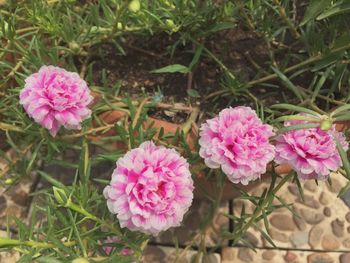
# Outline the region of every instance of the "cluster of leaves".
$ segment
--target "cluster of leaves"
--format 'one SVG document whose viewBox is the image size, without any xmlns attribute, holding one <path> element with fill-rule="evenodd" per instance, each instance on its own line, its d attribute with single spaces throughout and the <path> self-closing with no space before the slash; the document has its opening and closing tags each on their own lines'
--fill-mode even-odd
<svg viewBox="0 0 350 263">
<path fill-rule="evenodd" d="M 0 9 L 0 73 L 3 77 L 0 81 L 0 158 L 5 161 L 5 168 L 0 171 L 0 182 L 3 187 L 16 187 L 23 177 L 37 175 L 51 186 L 32 193 L 36 200 L 29 225 L 24 224 L 20 219 L 9 218 L 9 223 L 15 224 L 17 233 L 13 237 L 8 224 L 9 239 L 0 239 L 0 247 L 21 252 L 21 262 L 71 262 L 74 258 L 84 257 L 93 262 L 127 262 L 141 257 L 143 249 L 149 237 L 119 228 L 118 222 L 107 210 L 101 190 L 108 181 L 99 177 L 96 169 L 106 161 L 110 167 L 128 149 L 134 148 L 142 142 L 154 138 L 157 129 L 142 126 L 147 116 L 147 110 L 154 107 L 157 102 L 150 99 L 141 102 L 118 98 L 119 83 L 112 87 L 91 85 L 91 89 L 101 98 L 93 107 L 93 119 L 85 122 L 82 131 L 72 132 L 53 138 L 43 129 L 28 117 L 18 103 L 18 95 L 24 84 L 25 77 L 45 64 L 60 65 L 71 71 L 80 72 L 90 84 L 94 84 L 91 60 L 91 48 L 105 42 L 113 43 L 121 54 L 125 54 L 124 37 L 128 35 L 149 35 L 163 32 L 177 36 L 169 50 L 169 55 L 174 55 L 177 47 L 186 43 L 193 44 L 193 59 L 189 65 L 169 65 L 153 72 L 158 73 L 170 73 L 178 72 L 186 74 L 193 72 L 201 59 L 207 58 L 216 63 L 223 73 L 222 82 L 223 89 L 207 95 L 205 100 L 229 97 L 229 104 L 243 96 L 255 103 L 257 111 L 262 118 L 280 127 L 280 121 L 299 118 L 292 113 L 304 112 L 312 115 L 315 119 L 306 127 L 288 127 L 292 129 L 312 127 L 329 122 L 349 120 L 350 81 L 349 60 L 350 39 L 349 34 L 349 5 L 346 1 L 312 0 L 305 7 L 302 1 L 273 0 L 233 1 L 168 0 L 140 1 L 140 7 L 129 5 L 135 1 L 111 0 L 87 1 L 53 0 L 9 1 Z M 216 33 L 239 26 L 251 31 L 265 42 L 270 59 L 258 68 L 253 79 L 245 82 L 206 47 L 206 42 Z M 302 193 L 297 177 L 292 173 L 282 179 L 272 172 L 271 186 L 259 196 L 253 196 L 240 189 L 232 189 L 241 193 L 240 198 L 248 200 L 256 207 L 252 214 L 243 209 L 239 216 L 227 215 L 235 224 L 234 231 L 221 231 L 222 239 L 248 245 L 242 237 L 247 229 L 262 220 L 269 229 L 267 217 L 274 209 L 282 207 L 291 208 L 276 194 L 286 181 L 293 177 Z M 188 159 L 193 168 L 193 174 L 203 169 L 198 154 L 190 149 L 185 140 L 188 125 L 183 125 L 184 129 L 173 134 L 166 134 L 162 131 L 155 137 L 157 142 L 177 149 Z M 200 237 L 196 236 L 185 249 L 190 249 L 198 239 L 204 240 L 207 230 L 216 214 L 225 181 L 225 175 L 205 169 L 209 181 L 214 178 L 218 194 L 208 196 L 213 208 L 201 224 Z M 125 117 L 116 123 L 111 124 L 100 118 L 101 113 L 109 110 L 119 110 L 126 113 Z M 69 170 L 68 175 L 72 183 L 68 185 L 57 179 L 57 175 L 46 171 L 51 164 Z M 112 254 L 108 258 L 103 249 L 103 240 L 112 235 L 122 237 L 122 244 L 116 244 Z M 272 106 L 261 97 L 277 96 L 284 102 L 291 103 Z M 345 169 L 341 172 L 350 179 L 350 166 L 346 155 L 339 146 Z M 124 245 L 135 251 L 133 258 L 119 256 Z M 127 149 L 111 147 L 114 142 L 122 142 Z M 200 96 L 196 90 L 189 90 L 188 95 L 192 97 Z M 269 91 L 259 94 L 255 87 L 262 87 Z M 273 244 L 265 230 L 261 229 L 262 235 Z M 198 253 L 207 253 L 204 243 Z M 273 205 L 274 198 L 278 200 L 281 205 Z M 343 190 L 350 188 L 349 183 Z"/>
</svg>

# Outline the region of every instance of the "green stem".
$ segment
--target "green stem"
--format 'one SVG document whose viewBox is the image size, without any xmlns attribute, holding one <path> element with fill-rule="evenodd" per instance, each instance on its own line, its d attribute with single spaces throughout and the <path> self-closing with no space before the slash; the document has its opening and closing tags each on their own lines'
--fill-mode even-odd
<svg viewBox="0 0 350 263">
<path fill-rule="evenodd" d="M 70 199 L 68 199 L 67 203 L 63 206 L 70 209 L 83 215 L 88 219 L 90 219 L 108 228 L 114 232 L 116 234 L 122 237 L 123 239 L 122 233 L 119 227 L 116 227 L 108 222 L 106 222 L 103 220 L 90 213 L 80 206 L 76 205 L 77 204 L 72 203 Z"/>
<path fill-rule="evenodd" d="M 9 124 L 1 122 L 0 123 L 0 130 L 9 131 L 13 131 L 20 132 L 22 133 L 26 131 L 21 128 L 14 125 Z"/>
<path fill-rule="evenodd" d="M 307 59 L 299 63 L 289 67 L 283 70 L 284 75 L 285 74 L 317 61 L 322 59 L 325 57 L 323 54 L 319 54 L 321 55 L 314 56 Z M 256 80 L 249 81 L 245 86 L 248 88 L 260 83 L 263 83 L 270 80 L 277 78 L 279 76 L 275 73 L 269 75 Z M 332 50 L 328 53 L 327 52 L 327 56 L 331 55 L 335 53 L 343 51 L 350 48 L 350 43 L 348 44 L 343 46 Z M 222 90 L 211 93 L 203 100 L 206 100 L 212 97 L 220 95 L 227 92 L 227 90 Z M 226 71 L 228 71 L 228 68 L 220 62 L 217 58 L 213 58 L 218 64 L 220 66 Z M 216 57 L 209 51 L 208 55 Z M 207 52 L 206 48 L 203 49 Z"/>
<path fill-rule="evenodd" d="M 282 121 L 299 120 L 314 122 L 320 122 L 320 118 L 313 117 L 309 116 L 293 115 L 288 115 L 286 116 L 278 117 L 278 118 L 274 120 L 277 122 Z"/>
<path fill-rule="evenodd" d="M 25 33 L 32 31 L 38 30 L 40 28 L 38 27 L 35 26 L 31 27 L 23 28 L 16 30 L 16 34 L 20 34 Z"/>
<path fill-rule="evenodd" d="M 293 173 L 290 173 L 284 177 L 283 178 L 276 187 L 272 190 L 270 195 L 264 199 L 260 206 L 257 207 L 249 221 L 239 230 L 236 236 L 239 237 L 243 235 L 255 221 L 260 215 L 260 214 L 265 207 L 271 200 L 273 197 L 288 180 L 293 177 Z M 234 243 L 237 241 L 237 237 L 234 241 Z"/>
<path fill-rule="evenodd" d="M 99 223 L 103 223 L 103 221 L 90 213 L 83 208 L 73 203 L 69 200 L 68 201 L 66 205 L 64 205 L 64 206 L 70 209 L 83 215 L 87 218 L 97 222 Z"/>
<path fill-rule="evenodd" d="M 194 123 L 195 123 L 200 111 L 199 109 L 200 108 L 194 107 L 191 114 L 190 115 L 190 116 L 187 121 L 183 124 L 182 128 L 182 132 L 183 131 L 186 136 L 190 130 L 191 130 L 193 122 Z"/>
<path fill-rule="evenodd" d="M 13 246 L 21 246 L 21 245 L 33 247 L 38 248 L 56 248 L 56 245 L 51 243 L 34 241 L 31 240 L 27 241 L 22 241 L 14 239 L 6 238 L 1 238 L 0 236 L 0 247 Z M 64 242 L 62 243 L 64 246 L 69 247 L 73 246 L 77 243 L 74 241 L 67 241 L 69 242 Z"/>
<path fill-rule="evenodd" d="M 278 10 L 278 12 L 282 20 L 286 23 L 290 30 L 292 34 L 295 39 L 299 39 L 301 37 L 299 33 L 292 22 L 286 14 L 285 8 L 282 6 L 279 0 L 274 0 L 274 2 L 277 6 Z"/>
</svg>

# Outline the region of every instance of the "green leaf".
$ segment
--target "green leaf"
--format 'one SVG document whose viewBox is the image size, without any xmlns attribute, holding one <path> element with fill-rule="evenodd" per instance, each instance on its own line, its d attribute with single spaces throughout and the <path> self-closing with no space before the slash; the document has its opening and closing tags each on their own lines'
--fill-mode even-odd
<svg viewBox="0 0 350 263">
<path fill-rule="evenodd" d="M 290 126 L 284 127 L 278 130 L 278 134 L 284 133 L 287 132 L 294 130 L 305 129 L 318 127 L 320 125 L 317 123 L 305 123 L 303 124 L 292 125 Z"/>
<path fill-rule="evenodd" d="M 261 233 L 265 240 L 266 239 L 275 249 L 276 247 L 276 246 L 270 236 L 259 227 L 255 224 L 253 225 L 255 225 L 255 229 L 256 229 Z"/>
<path fill-rule="evenodd" d="M 162 68 L 161 68 L 151 71 L 151 73 L 189 73 L 190 71 L 191 70 L 187 67 L 183 65 L 179 64 L 174 64 L 166 66 Z"/>
<path fill-rule="evenodd" d="M 275 119 L 275 122 L 285 121 L 298 120 L 313 122 L 319 122 L 320 120 L 319 118 L 310 116 L 294 115 L 285 115 L 287 116 L 282 116 Z"/>
<path fill-rule="evenodd" d="M 44 139 L 42 139 L 35 149 L 33 153 L 30 161 L 26 169 L 26 174 L 29 174 L 36 159 L 39 151 L 44 141 Z"/>
<path fill-rule="evenodd" d="M 350 110 L 350 104 L 346 104 L 344 105 L 343 105 L 335 109 L 331 114 L 331 116 L 337 116 L 338 114 L 343 112 L 346 111 Z"/>
<path fill-rule="evenodd" d="M 318 82 L 316 86 L 312 95 L 311 102 L 314 102 L 316 98 L 319 93 L 321 88 L 327 79 L 333 68 L 334 67 L 328 67 L 326 71 L 323 73 Z"/>
<path fill-rule="evenodd" d="M 348 181 L 344 187 L 342 187 L 337 196 L 338 198 L 345 194 L 350 188 L 350 181 Z"/>
<path fill-rule="evenodd" d="M 87 141 L 84 139 L 82 143 L 82 149 L 80 157 L 79 172 L 81 180 L 85 183 L 88 181 L 90 174 L 90 164 L 89 153 L 89 149 Z"/>
<path fill-rule="evenodd" d="M 335 121 L 345 121 L 350 120 L 350 111 L 346 112 L 343 113 L 345 114 L 338 115 L 335 119 Z"/>
<path fill-rule="evenodd" d="M 205 33 L 207 34 L 209 33 L 213 33 L 224 30 L 230 29 L 235 27 L 236 25 L 236 23 L 230 22 L 223 22 L 221 23 L 217 23 L 213 26 L 207 30 L 206 31 Z"/>
<path fill-rule="evenodd" d="M 314 19 L 324 10 L 331 4 L 332 0 L 312 0 L 307 8 L 303 19 L 301 23 L 300 24 L 301 27 L 311 20 Z"/>
<path fill-rule="evenodd" d="M 188 89 L 187 92 L 188 96 L 197 98 L 200 97 L 200 96 L 197 90 L 192 89 Z"/>
<path fill-rule="evenodd" d="M 197 65 L 198 62 L 203 50 L 203 45 L 199 45 L 196 50 L 193 58 L 188 68 L 191 72 L 196 64 Z"/>
<path fill-rule="evenodd" d="M 336 143 L 338 151 L 340 155 L 342 160 L 343 166 L 346 172 L 347 178 L 350 179 L 350 164 L 349 160 L 347 156 L 347 154 L 340 143 L 338 139 L 335 138 Z"/>
<path fill-rule="evenodd" d="M 302 200 L 303 202 L 304 200 L 304 192 L 299 179 L 295 174 L 295 180 L 300 196 Z"/>
<path fill-rule="evenodd" d="M 316 116 L 320 116 L 321 115 L 317 112 L 303 107 L 297 106 L 290 104 L 285 104 L 281 103 L 283 104 L 276 104 L 271 106 L 271 108 L 280 109 L 282 109 L 294 111 L 301 112 Z"/>
<path fill-rule="evenodd" d="M 334 53 L 325 54 L 323 58 L 315 63 L 314 67 L 310 70 L 313 72 L 316 72 L 335 63 L 336 62 L 342 57 L 345 52 L 346 51 L 342 50 Z"/>
<path fill-rule="evenodd" d="M 303 101 L 303 98 L 301 94 L 299 89 L 286 77 L 283 73 L 276 68 L 272 67 L 272 69 L 282 81 L 283 84 L 297 96 L 300 101 Z"/>
<path fill-rule="evenodd" d="M 38 171 L 39 174 L 46 180 L 54 186 L 67 190 L 67 187 L 59 181 L 53 178 L 53 177 L 46 173 L 42 171 Z"/>
<path fill-rule="evenodd" d="M 350 11 L 350 4 L 347 0 L 346 2 L 340 2 L 332 7 L 321 14 L 315 19 L 320 20 L 330 17 L 331 16 L 332 16 L 348 12 Z"/>
</svg>

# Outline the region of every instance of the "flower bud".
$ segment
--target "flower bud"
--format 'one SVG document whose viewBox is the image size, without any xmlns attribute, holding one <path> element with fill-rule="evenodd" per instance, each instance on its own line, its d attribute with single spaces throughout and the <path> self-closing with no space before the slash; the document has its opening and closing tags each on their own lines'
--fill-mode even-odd
<svg viewBox="0 0 350 263">
<path fill-rule="evenodd" d="M 324 131 L 330 130 L 332 127 L 332 121 L 329 119 L 325 119 L 321 121 L 320 124 L 320 129 Z"/>
<path fill-rule="evenodd" d="M 12 180 L 14 179 L 9 178 L 5 180 L 5 184 L 8 185 L 12 185 L 14 181 Z"/>
<path fill-rule="evenodd" d="M 118 22 L 117 25 L 118 30 L 122 30 L 124 26 L 123 25 L 121 22 Z"/>
<path fill-rule="evenodd" d="M 179 28 L 179 27 L 175 25 L 174 21 L 170 19 L 166 19 L 165 23 L 168 29 L 169 29 L 173 32 L 177 32 Z"/>
<path fill-rule="evenodd" d="M 135 13 L 139 11 L 141 6 L 140 3 L 140 1 L 138 0 L 133 0 L 129 3 L 128 7 L 130 11 Z"/>
<path fill-rule="evenodd" d="M 172 9 L 175 9 L 175 5 L 168 0 L 164 0 L 163 3 L 168 7 Z"/>
<path fill-rule="evenodd" d="M 69 49 L 73 51 L 74 53 L 78 53 L 79 52 L 81 48 L 79 44 L 75 41 L 71 41 L 70 43 L 69 41 Z"/>
<path fill-rule="evenodd" d="M 54 196 L 56 200 L 59 204 L 64 205 L 66 204 L 68 199 L 64 190 L 56 187 L 54 186 L 53 185 L 53 190 Z"/>
</svg>

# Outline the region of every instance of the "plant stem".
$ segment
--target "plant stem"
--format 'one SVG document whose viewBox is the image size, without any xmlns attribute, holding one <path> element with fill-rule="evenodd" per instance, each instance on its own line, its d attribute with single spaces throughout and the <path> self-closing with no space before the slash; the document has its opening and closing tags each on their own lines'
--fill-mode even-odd
<svg viewBox="0 0 350 263">
<path fill-rule="evenodd" d="M 101 131 L 109 130 L 110 129 L 114 127 L 114 124 L 107 124 L 107 125 L 96 128 L 94 128 L 87 130 L 87 131 L 74 134 L 66 135 L 59 138 L 63 139 L 70 139 L 77 138 L 94 133 Z"/>
<path fill-rule="evenodd" d="M 277 6 L 279 14 L 283 21 L 286 23 L 290 30 L 292 34 L 292 35 L 295 39 L 299 39 L 301 37 L 299 33 L 296 29 L 295 27 L 289 18 L 290 17 L 287 17 L 285 9 L 281 4 L 279 0 L 274 0 L 274 2 Z"/>
<path fill-rule="evenodd" d="M 269 196 L 264 199 L 260 206 L 257 207 L 249 221 L 240 229 L 236 235 L 236 238 L 234 239 L 234 243 L 237 242 L 237 239 L 244 234 L 247 229 L 249 229 L 250 226 L 255 223 L 255 221 L 260 215 L 260 214 L 264 208 L 271 200 L 271 199 L 288 180 L 293 177 L 293 173 L 291 172 L 282 179 L 279 183 L 273 190 Z"/>
<path fill-rule="evenodd" d="M 0 123 L 0 130 L 9 131 L 14 131 L 22 133 L 26 131 L 14 125 L 9 124 L 1 122 Z"/>
<path fill-rule="evenodd" d="M 299 63 L 289 67 L 282 71 L 285 74 L 317 61 L 323 59 L 325 56 L 321 54 L 320 55 L 314 56 L 307 59 Z M 275 73 L 266 76 L 259 79 L 250 81 L 245 84 L 245 87 L 249 88 L 257 84 L 262 83 L 276 78 L 279 76 Z M 348 44 L 338 48 L 336 48 L 330 51 L 327 55 L 328 56 L 335 53 L 343 51 L 350 48 L 350 43 Z M 205 97 L 204 100 L 207 100 L 211 98 L 228 92 L 227 90 L 221 90 L 212 93 Z M 219 64 L 217 61 L 219 60 L 215 59 L 214 60 L 225 70 L 228 70 L 226 66 L 222 67 L 221 62 Z M 208 49 L 204 48 L 205 52 Z M 210 53 L 213 55 L 211 52 Z"/>
<path fill-rule="evenodd" d="M 188 133 L 191 129 L 193 123 L 195 123 L 200 111 L 198 107 L 194 107 L 190 116 L 187 121 L 183 124 L 182 129 L 182 130 L 186 136 Z"/>
<path fill-rule="evenodd" d="M 70 208 L 70 209 L 79 213 L 92 220 L 100 223 L 100 219 L 90 213 L 83 208 L 75 204 L 70 201 L 69 200 L 65 206 L 65 207 Z"/>
<path fill-rule="evenodd" d="M 14 239 L 6 238 L 1 238 L 0 236 L 0 247 L 11 246 L 21 246 L 21 245 L 39 248 L 56 248 L 55 244 L 53 244 L 45 242 L 31 241 L 33 240 L 27 241 L 22 241 Z M 75 245 L 77 243 L 74 241 L 70 241 L 66 242 L 62 242 L 63 245 L 67 247 L 70 247 Z"/>
<path fill-rule="evenodd" d="M 183 249 L 181 253 L 177 254 L 176 259 L 175 257 L 174 263 L 176 263 L 181 259 L 185 257 L 186 253 L 186 252 L 194 243 L 200 236 L 201 240 L 201 246 L 200 246 L 204 251 L 205 249 L 205 245 L 204 240 L 205 242 L 206 233 L 210 226 L 213 219 L 217 214 L 217 212 L 219 208 L 223 193 L 224 188 L 223 185 L 220 185 L 218 194 L 216 196 L 214 203 L 214 208 L 212 212 L 210 220 L 207 220 L 207 223 L 201 231 L 201 232 L 196 234 L 189 242 L 187 246 Z M 197 253 L 197 257 L 195 259 L 198 263 L 199 261 L 199 257 Z"/>
<path fill-rule="evenodd" d="M 105 221 L 95 216 L 87 211 L 82 207 L 74 203 L 69 199 L 65 205 L 63 206 L 70 209 L 83 215 L 88 219 L 90 219 L 100 224 L 105 226 L 113 231 L 119 235 L 121 235 L 121 232 L 120 228 L 117 228 L 109 223 L 110 222 L 105 222 Z"/>
<path fill-rule="evenodd" d="M 142 110 L 147 102 L 148 102 L 148 98 L 144 98 L 140 104 L 139 103 L 139 107 L 138 107 L 133 120 L 132 123 L 132 127 L 134 130 L 137 124 L 139 119 L 142 112 Z"/>
<path fill-rule="evenodd" d="M 39 29 L 39 27 L 36 27 L 35 26 L 31 27 L 23 28 L 16 30 L 16 34 L 26 33 L 27 32 L 34 31 Z"/>
</svg>

